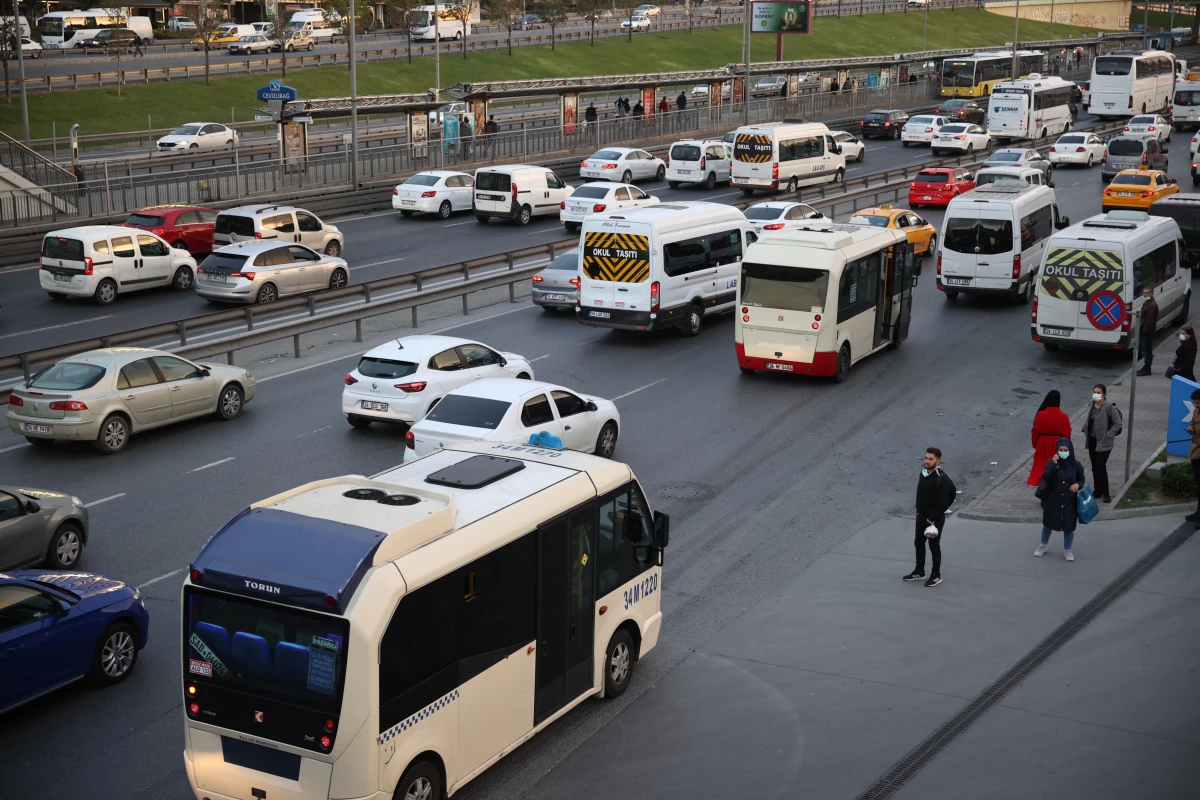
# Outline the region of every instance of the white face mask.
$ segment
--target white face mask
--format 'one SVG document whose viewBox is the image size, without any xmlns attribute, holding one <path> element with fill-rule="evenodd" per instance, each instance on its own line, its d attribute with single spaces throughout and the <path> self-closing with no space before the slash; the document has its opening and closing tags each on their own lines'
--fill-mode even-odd
<svg viewBox="0 0 1200 800">
<path fill-rule="evenodd" d="M 1100 393 L 1093 393 L 1092 396 L 1093 401 L 1098 402 L 1103 401 L 1103 395 Z"/>
<path fill-rule="evenodd" d="M 1183 333 L 1179 334 L 1179 340 L 1182 342 L 1186 342 L 1188 339 L 1187 335 Z"/>
</svg>

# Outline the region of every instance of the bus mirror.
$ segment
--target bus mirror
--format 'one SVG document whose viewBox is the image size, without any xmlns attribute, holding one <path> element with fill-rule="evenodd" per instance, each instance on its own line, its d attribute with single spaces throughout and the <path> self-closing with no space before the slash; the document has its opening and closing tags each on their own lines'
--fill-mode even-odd
<svg viewBox="0 0 1200 800">
<path fill-rule="evenodd" d="M 654 511 L 654 545 L 660 549 L 664 549 L 668 546 L 669 536 L 669 516 L 659 511 Z"/>
<path fill-rule="evenodd" d="M 1058 220 L 1056 224 L 1056 229 L 1061 230 L 1067 228 L 1070 224 L 1069 218 L 1065 216 L 1061 216 Z"/>
</svg>

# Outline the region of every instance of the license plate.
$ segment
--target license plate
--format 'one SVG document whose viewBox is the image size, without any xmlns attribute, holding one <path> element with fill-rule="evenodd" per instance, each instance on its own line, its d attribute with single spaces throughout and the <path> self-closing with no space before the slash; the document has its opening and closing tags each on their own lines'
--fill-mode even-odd
<svg viewBox="0 0 1200 800">
<path fill-rule="evenodd" d="M 923 196 L 923 200 L 931 200 L 933 199 L 932 196 L 928 195 L 924 195 L 926 196 Z"/>
<path fill-rule="evenodd" d="M 223 274 L 216 274 L 206 273 L 206 278 L 207 282 L 224 284 L 227 283 L 227 276 Z"/>
<path fill-rule="evenodd" d="M 51 434 L 53 433 L 53 426 L 49 425 L 33 424 L 27 423 L 24 426 L 24 432 Z"/>
<path fill-rule="evenodd" d="M 365 410 L 381 411 L 386 412 L 388 409 L 388 403 L 362 400 L 361 403 L 361 408 Z"/>
<path fill-rule="evenodd" d="M 682 175 L 688 175 L 693 174 L 693 170 L 688 170 L 681 169 L 677 170 L 677 172 Z"/>
<path fill-rule="evenodd" d="M 545 300 L 552 301 L 561 301 L 565 302 L 567 299 L 565 295 L 559 294 L 549 294 L 544 297 Z"/>
<path fill-rule="evenodd" d="M 611 314 L 608 312 L 594 311 L 590 311 L 588 316 L 592 318 L 603 319 L 607 319 L 611 318 Z"/>
<path fill-rule="evenodd" d="M 401 201 L 402 205 L 415 205 L 415 200 L 403 200 Z"/>
<path fill-rule="evenodd" d="M 1068 336 L 1072 332 L 1068 329 L 1051 327 L 1043 327 L 1043 332 L 1045 335 Z"/>
<path fill-rule="evenodd" d="M 769 370 L 788 371 L 794 371 L 794 366 L 790 364 L 767 362 L 765 367 Z"/>
<path fill-rule="evenodd" d="M 949 142 L 952 141 L 950 136 L 944 136 L 940 137 L 939 137 L 941 141 L 945 142 Z"/>
<path fill-rule="evenodd" d="M 56 273 L 53 278 L 57 281 L 63 281 L 68 282 L 72 280 L 73 276 L 69 274 L 58 274 Z"/>
<path fill-rule="evenodd" d="M 1132 197 L 1134 193 L 1130 192 L 1118 192 L 1114 194 L 1118 195 L 1116 196 L 1127 197 Z"/>
<path fill-rule="evenodd" d="M 970 278 L 963 278 L 945 277 L 944 282 L 948 285 L 952 285 L 963 286 L 970 285 Z"/>
</svg>

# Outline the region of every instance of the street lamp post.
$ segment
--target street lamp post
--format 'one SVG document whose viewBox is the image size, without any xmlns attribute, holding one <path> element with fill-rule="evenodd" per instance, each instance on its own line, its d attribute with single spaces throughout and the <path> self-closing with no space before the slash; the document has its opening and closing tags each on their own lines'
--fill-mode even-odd
<svg viewBox="0 0 1200 800">
<path fill-rule="evenodd" d="M 357 159 L 358 151 L 356 63 L 356 25 L 355 0 L 349 0 L 348 10 L 349 14 L 350 83 L 351 97 L 351 166 L 350 171 L 352 190 L 358 190 L 358 163 Z"/>
<path fill-rule="evenodd" d="M 750 108 L 749 103 L 750 91 L 749 82 L 751 66 L 751 14 L 752 4 L 747 0 L 745 7 L 745 69 L 742 87 L 742 97 L 744 108 L 744 125 L 750 125 Z"/>
<path fill-rule="evenodd" d="M 17 55 L 20 90 L 24 144 L 28 147 L 31 142 L 26 89 L 26 83 L 23 59 L 22 31 L 19 23 L 18 0 L 13 0 L 13 19 L 14 33 Z"/>
<path fill-rule="evenodd" d="M 1052 40 L 1053 38 L 1054 10 L 1054 0 L 1051 0 L 1050 9 L 1050 16 L 1049 23 L 1048 38 Z"/>
<path fill-rule="evenodd" d="M 1011 79 L 1016 80 L 1020 78 L 1019 58 L 1018 51 L 1019 19 L 1019 10 L 1020 0 L 1016 0 L 1014 16 L 1014 34 L 1012 46 L 1013 47 L 1012 60 L 1012 70 Z"/>
<path fill-rule="evenodd" d="M 1143 49 L 1149 49 L 1149 45 L 1148 14 L 1149 2 L 1144 2 L 1143 5 L 1144 12 L 1143 17 Z"/>
</svg>

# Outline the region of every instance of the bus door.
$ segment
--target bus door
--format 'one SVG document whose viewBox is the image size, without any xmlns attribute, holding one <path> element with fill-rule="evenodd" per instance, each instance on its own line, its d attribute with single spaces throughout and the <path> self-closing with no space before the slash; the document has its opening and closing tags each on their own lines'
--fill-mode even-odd
<svg viewBox="0 0 1200 800">
<path fill-rule="evenodd" d="M 911 321 L 913 271 L 915 258 L 911 242 L 905 242 L 888 249 L 885 261 L 885 289 L 879 305 L 881 311 L 877 326 L 874 345 L 877 349 L 886 341 L 894 346 L 907 337 Z"/>
<path fill-rule="evenodd" d="M 535 684 L 534 725 L 540 724 L 572 700 L 592 687 L 592 668 L 595 550 L 595 507 L 590 504 L 538 529 L 538 604 L 537 659 Z"/>
</svg>

